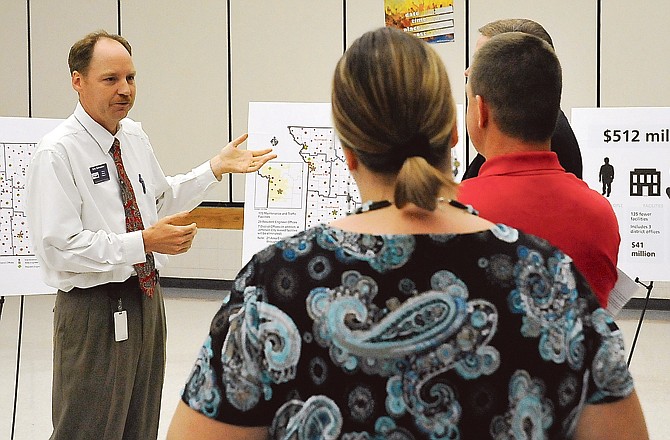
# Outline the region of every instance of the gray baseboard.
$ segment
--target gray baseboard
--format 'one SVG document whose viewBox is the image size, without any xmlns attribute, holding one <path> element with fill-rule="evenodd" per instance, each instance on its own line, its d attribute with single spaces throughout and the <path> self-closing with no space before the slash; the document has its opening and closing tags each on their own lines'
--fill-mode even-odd
<svg viewBox="0 0 670 440">
<path fill-rule="evenodd" d="M 187 278 L 165 277 L 161 277 L 160 282 L 163 287 L 170 288 L 192 289 L 221 290 L 229 291 L 232 286 L 232 280 L 223 280 L 205 279 Z"/>
<path fill-rule="evenodd" d="M 670 311 L 670 299 L 658 298 L 649 298 L 647 306 L 647 310 Z M 631 298 L 628 302 L 624 307 L 624 309 L 637 310 L 643 310 L 646 299 L 644 298 Z"/>
<path fill-rule="evenodd" d="M 232 281 L 228 280 L 197 279 L 187 278 L 183 278 L 161 277 L 160 281 L 163 288 L 163 295 L 165 298 L 180 299 L 190 299 L 214 301 L 221 301 L 229 295 L 232 285 Z"/>
</svg>

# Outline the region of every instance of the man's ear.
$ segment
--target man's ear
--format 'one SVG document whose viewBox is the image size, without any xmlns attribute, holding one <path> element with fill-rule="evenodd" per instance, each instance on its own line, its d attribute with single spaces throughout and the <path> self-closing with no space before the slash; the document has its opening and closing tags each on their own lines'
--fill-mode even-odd
<svg viewBox="0 0 670 440">
<path fill-rule="evenodd" d="M 478 116 L 477 120 L 479 128 L 486 128 L 489 122 L 490 115 L 489 114 L 489 108 L 488 104 L 480 95 L 476 95 L 475 97 L 477 108 L 477 116 Z"/>
<path fill-rule="evenodd" d="M 458 142 L 459 138 L 458 133 L 457 123 L 454 123 L 450 136 L 450 148 L 451 148 L 455 147 Z"/>
<path fill-rule="evenodd" d="M 72 88 L 78 93 L 80 92 L 82 87 L 83 87 L 84 77 L 78 70 L 75 70 L 72 74 Z"/>
<path fill-rule="evenodd" d="M 79 93 L 80 89 L 81 89 L 82 75 L 77 71 L 73 71 L 71 77 L 71 83 L 74 90 Z"/>
<path fill-rule="evenodd" d="M 347 166 L 350 171 L 355 171 L 358 167 L 358 160 L 355 154 L 351 148 L 346 147 L 342 146 L 343 151 L 344 153 Z"/>
</svg>

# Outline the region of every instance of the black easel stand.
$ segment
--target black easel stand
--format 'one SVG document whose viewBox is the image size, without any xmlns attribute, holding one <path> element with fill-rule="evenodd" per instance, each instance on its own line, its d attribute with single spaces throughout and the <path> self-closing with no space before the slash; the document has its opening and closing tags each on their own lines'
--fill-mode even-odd
<svg viewBox="0 0 670 440">
<path fill-rule="evenodd" d="M 649 281 L 649 285 L 646 285 L 640 281 L 637 276 L 634 281 L 647 289 L 647 293 L 641 314 L 639 320 L 634 338 L 631 347 L 627 363 L 627 366 L 630 366 L 631 361 L 640 330 L 648 304 L 651 292 L 653 288 L 653 281 Z"/>
</svg>

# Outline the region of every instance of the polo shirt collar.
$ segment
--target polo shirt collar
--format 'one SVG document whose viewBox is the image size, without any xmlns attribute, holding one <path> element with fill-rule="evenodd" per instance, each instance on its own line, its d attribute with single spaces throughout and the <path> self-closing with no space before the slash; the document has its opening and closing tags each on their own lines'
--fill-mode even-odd
<svg viewBox="0 0 670 440">
<path fill-rule="evenodd" d="M 566 173 L 565 169 L 560 165 L 556 153 L 552 151 L 536 151 L 532 152 L 525 152 L 505 154 L 486 160 L 480 169 L 479 176 L 490 175 L 497 175 L 514 173 L 543 172 L 557 172 Z"/>
</svg>

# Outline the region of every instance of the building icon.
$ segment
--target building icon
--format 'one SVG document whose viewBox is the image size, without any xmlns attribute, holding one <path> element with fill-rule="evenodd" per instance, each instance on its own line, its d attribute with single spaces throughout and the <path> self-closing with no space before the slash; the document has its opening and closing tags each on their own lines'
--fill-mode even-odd
<svg viewBox="0 0 670 440">
<path fill-rule="evenodd" d="M 637 168 L 630 172 L 630 196 L 661 196 L 661 172 L 655 169 L 645 168 Z M 647 194 L 644 194 L 646 189 Z"/>
</svg>

